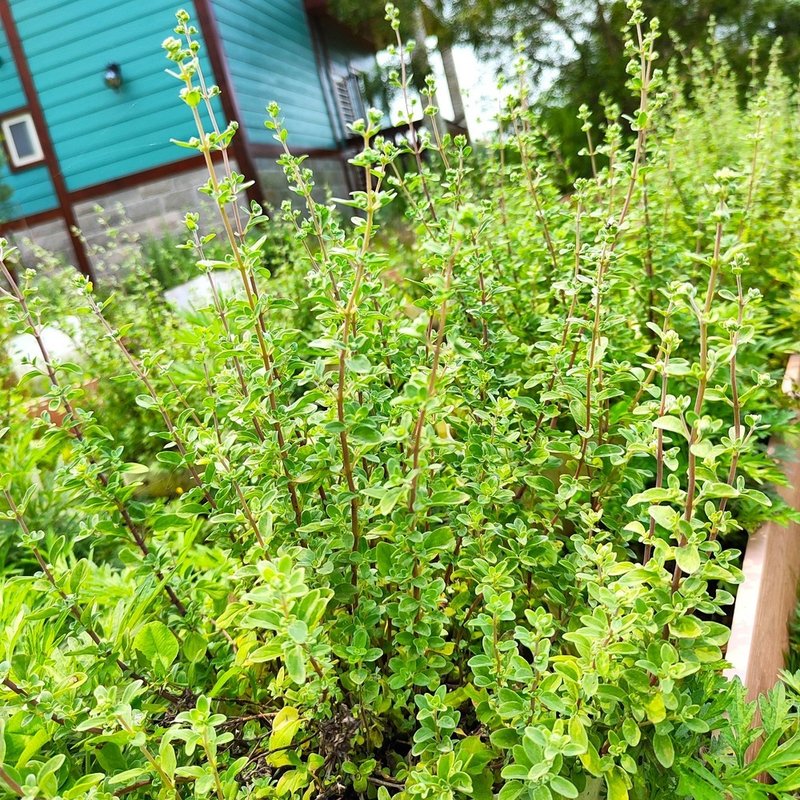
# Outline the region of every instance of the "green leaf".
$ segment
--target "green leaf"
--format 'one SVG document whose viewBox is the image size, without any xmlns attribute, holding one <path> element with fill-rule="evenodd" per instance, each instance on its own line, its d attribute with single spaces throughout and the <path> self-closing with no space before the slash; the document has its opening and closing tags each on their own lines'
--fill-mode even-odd
<svg viewBox="0 0 800 800">
<path fill-rule="evenodd" d="M 387 542 L 381 541 L 375 546 L 375 556 L 378 573 L 382 576 L 386 576 L 390 574 L 392 570 L 393 560 L 395 550 L 394 546 Z"/>
<path fill-rule="evenodd" d="M 174 749 L 166 735 L 162 737 L 159 749 L 159 759 L 161 767 L 169 777 L 173 777 L 177 766 L 177 761 Z"/>
<path fill-rule="evenodd" d="M 156 454 L 156 459 L 160 462 L 164 463 L 173 468 L 182 465 L 183 460 L 179 453 L 170 450 L 166 450 Z"/>
<path fill-rule="evenodd" d="M 667 530 L 671 531 L 675 529 L 680 518 L 678 514 L 675 510 L 668 506 L 651 505 L 648 510 L 650 515 L 655 521 L 659 525 Z"/>
<path fill-rule="evenodd" d="M 584 754 L 588 748 L 588 737 L 583 723 L 579 717 L 573 715 L 570 719 L 568 725 L 568 731 L 571 741 L 582 749 L 579 751 Z"/>
<path fill-rule="evenodd" d="M 206 655 L 208 642 L 205 637 L 199 633 L 192 631 L 186 635 L 182 645 L 184 656 L 188 659 L 190 663 L 199 663 Z"/>
<path fill-rule="evenodd" d="M 692 574 L 701 566 L 701 557 L 697 546 L 693 544 L 689 544 L 675 549 L 675 558 L 676 562 L 682 571 L 687 574 Z"/>
<path fill-rule="evenodd" d="M 136 462 L 127 462 L 120 467 L 120 472 L 130 475 L 145 474 L 149 472 L 150 468 L 146 465 Z"/>
<path fill-rule="evenodd" d="M 614 765 L 610 771 L 605 773 L 605 778 L 607 790 L 607 800 L 629 800 L 629 795 L 626 777 L 621 767 Z"/>
<path fill-rule="evenodd" d="M 430 532 L 425 538 L 425 549 L 430 552 L 435 550 L 448 549 L 454 542 L 454 536 L 451 529 L 446 527 L 439 527 Z"/>
<path fill-rule="evenodd" d="M 577 798 L 579 793 L 575 785 L 567 779 L 561 776 L 554 776 L 550 782 L 550 789 L 563 797 L 570 798 Z"/>
<path fill-rule="evenodd" d="M 470 500 L 470 496 L 464 492 L 451 490 L 449 491 L 446 490 L 433 493 L 428 503 L 433 506 L 446 505 L 458 505 L 466 503 Z"/>
<path fill-rule="evenodd" d="M 499 728 L 491 733 L 489 738 L 493 746 L 503 750 L 507 750 L 518 744 L 520 740 L 520 734 L 513 728 Z"/>
<path fill-rule="evenodd" d="M 352 371 L 359 374 L 366 374 L 370 372 L 372 368 L 370 361 L 364 355 L 360 355 L 350 358 L 347 362 L 348 368 Z"/>
<path fill-rule="evenodd" d="M 351 435 L 354 440 L 359 443 L 373 445 L 379 444 L 383 438 L 379 430 L 369 425 L 362 424 L 355 426 L 351 432 Z"/>
<path fill-rule="evenodd" d="M 287 632 L 291 639 L 298 644 L 304 644 L 308 638 L 308 626 L 303 620 L 295 620 L 288 625 Z"/>
<path fill-rule="evenodd" d="M 772 507 L 772 500 L 767 495 L 760 491 L 753 489 L 746 489 L 740 494 L 744 497 L 764 507 Z"/>
<path fill-rule="evenodd" d="M 401 496 L 405 493 L 406 487 L 403 486 L 388 488 L 378 504 L 378 513 L 382 515 L 390 515 Z"/>
<path fill-rule="evenodd" d="M 693 798 L 691 800 L 718 800 L 723 796 L 724 788 L 720 783 L 718 788 L 713 785 L 701 775 L 695 774 L 688 770 L 679 772 L 678 793 L 683 797 Z M 711 781 L 719 783 L 711 773 L 701 767 Z"/>
<path fill-rule="evenodd" d="M 179 642 L 167 626 L 159 621 L 152 621 L 143 626 L 137 634 L 134 640 L 134 648 L 140 652 L 157 670 L 160 675 L 166 675 L 179 652 Z"/>
<path fill-rule="evenodd" d="M 268 748 L 271 754 L 267 758 L 267 763 L 274 767 L 286 765 L 290 763 L 288 747 L 302 724 L 297 708 L 287 706 L 280 710 L 275 717 L 272 724 L 272 732 L 269 737 Z"/>
<path fill-rule="evenodd" d="M 659 503 L 667 501 L 672 501 L 676 499 L 676 490 L 664 488 L 653 487 L 642 492 L 631 496 L 627 502 L 628 507 L 642 503 Z"/>
<path fill-rule="evenodd" d="M 653 425 L 657 428 L 663 430 L 678 434 L 688 440 L 689 438 L 689 433 L 684 422 L 676 416 L 663 416 L 654 421 Z"/>
<path fill-rule="evenodd" d="M 498 800 L 516 800 L 525 790 L 525 784 L 519 781 L 513 780 L 505 782 L 498 795 Z"/>
<path fill-rule="evenodd" d="M 707 482 L 702 485 L 701 490 L 704 497 L 709 498 L 735 498 L 739 496 L 738 490 L 726 483 L 718 482 Z"/>
<path fill-rule="evenodd" d="M 151 409 L 157 407 L 157 404 L 150 395 L 144 394 L 139 394 L 135 399 L 135 403 L 142 408 L 147 409 Z"/>
<path fill-rule="evenodd" d="M 172 529 L 183 529 L 188 527 L 189 521 L 175 514 L 165 514 L 167 513 L 158 515 L 153 524 L 153 530 L 160 532 Z"/>
<path fill-rule="evenodd" d="M 669 623 L 669 627 L 671 634 L 677 638 L 695 638 L 702 635 L 703 628 L 699 621 L 693 616 L 687 614 L 676 619 Z"/>
<path fill-rule="evenodd" d="M 653 740 L 653 747 L 656 757 L 664 768 L 669 769 L 674 762 L 675 753 L 673 743 L 671 737 L 665 734 L 659 733 L 655 733 Z"/>
<path fill-rule="evenodd" d="M 584 768 L 591 775 L 599 777 L 602 773 L 602 763 L 597 749 L 590 742 L 586 752 L 578 756 Z"/>
<path fill-rule="evenodd" d="M 140 767 L 138 768 L 132 768 L 108 777 L 108 783 L 113 786 L 116 785 L 123 785 L 132 783 L 138 778 L 148 773 L 147 770 Z"/>
<path fill-rule="evenodd" d="M 625 739 L 631 747 L 636 747 L 640 741 L 641 735 L 641 731 L 639 726 L 631 717 L 626 717 L 622 726 L 622 732 Z"/>
<path fill-rule="evenodd" d="M 662 721 L 666 718 L 666 709 L 662 693 L 658 692 L 645 700 L 643 704 L 645 711 L 650 722 L 656 724 Z"/>
<path fill-rule="evenodd" d="M 306 676 L 305 655 L 303 649 L 299 644 L 286 650 L 284 657 L 288 674 L 291 680 L 295 683 L 301 685 L 305 682 Z"/>
</svg>

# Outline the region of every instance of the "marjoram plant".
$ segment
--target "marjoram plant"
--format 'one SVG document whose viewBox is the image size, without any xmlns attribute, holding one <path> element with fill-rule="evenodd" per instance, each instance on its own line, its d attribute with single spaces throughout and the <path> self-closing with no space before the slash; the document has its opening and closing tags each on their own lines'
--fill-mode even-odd
<svg viewBox="0 0 800 800">
<path fill-rule="evenodd" d="M 352 125 L 362 186 L 346 198 L 323 199 L 273 104 L 267 117 L 293 197 L 278 213 L 291 235 L 292 257 L 270 276 L 262 253 L 272 221 L 243 195 L 248 183 L 228 157 L 238 124 L 219 122 L 216 95 L 199 68 L 197 33 L 185 11 L 164 47 L 197 135 L 180 144 L 204 156 L 210 177 L 201 189 L 220 213 L 215 230 L 186 215 L 186 244 L 209 283 L 211 306 L 189 317 L 165 309 L 158 337 L 114 312 L 125 299 L 98 296 L 84 278 L 74 278 L 69 302 L 98 349 L 94 390 L 80 365 L 53 361 L 41 334 L 52 313 L 35 273 L 11 274 L 9 244 L 0 245 L 4 325 L 38 338 L 47 404 L 31 421 L 18 386 L 0 438 L 0 507 L 18 556 L 0 582 L 0 794 L 24 798 L 319 798 L 551 800 L 555 798 L 789 800 L 800 790 L 800 676 L 790 676 L 756 707 L 722 671 L 744 534 L 764 521 L 790 518 L 774 488 L 784 478 L 767 450 L 768 437 L 791 429 L 794 410 L 776 387 L 799 314 L 785 299 L 796 287 L 800 185 L 795 88 L 776 68 L 754 79 L 744 107 L 715 47 L 663 72 L 657 68 L 658 25 L 629 0 L 628 75 L 639 111 L 625 119 L 610 105 L 600 125 L 580 110 L 593 176 L 562 192 L 564 158 L 530 109 L 526 61 L 520 56 L 495 140 L 482 152 L 440 130 L 429 81 L 423 128 L 413 125 L 407 66 L 412 43 L 401 42 L 397 9 L 387 6 L 408 135 L 401 143 L 382 137 L 379 110 Z M 136 493 L 145 465 L 120 442 L 114 409 L 91 399 L 112 384 L 134 394 L 151 428 L 142 432 L 160 465 L 183 476 L 185 490 L 157 500 Z M 382 222 L 393 206 L 403 209 L 406 232 L 399 246 Z M 215 277 L 225 268 L 239 275 L 240 293 L 223 295 Z"/>
</svg>

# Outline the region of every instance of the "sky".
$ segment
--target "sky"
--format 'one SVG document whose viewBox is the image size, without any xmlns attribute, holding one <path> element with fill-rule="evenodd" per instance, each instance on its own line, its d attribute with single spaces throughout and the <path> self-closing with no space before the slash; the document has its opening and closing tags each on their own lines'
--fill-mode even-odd
<svg viewBox="0 0 800 800">
<path fill-rule="evenodd" d="M 496 129 L 495 117 L 497 113 L 500 96 L 497 88 L 496 63 L 479 59 L 474 50 L 466 45 L 457 45 L 453 51 L 469 129 L 472 138 L 479 139 L 484 138 Z M 432 51 L 430 57 L 431 63 L 438 84 L 441 88 L 439 102 L 444 118 L 452 118 L 452 109 L 438 52 Z"/>
<path fill-rule="evenodd" d="M 497 63 L 479 58 L 473 49 L 466 45 L 458 45 L 453 48 L 454 57 L 466 113 L 468 126 L 471 138 L 476 140 L 488 137 L 496 127 L 494 119 L 497 112 L 500 95 L 497 86 Z M 428 43 L 429 61 L 438 86 L 437 99 L 442 115 L 445 119 L 452 119 L 452 108 L 446 85 L 441 58 L 435 46 L 436 41 L 434 37 Z M 401 101 L 397 99 L 391 109 L 392 123 L 396 122 L 396 116 L 402 106 Z M 391 60 L 385 52 L 378 54 L 378 61 L 383 66 L 387 65 Z"/>
</svg>

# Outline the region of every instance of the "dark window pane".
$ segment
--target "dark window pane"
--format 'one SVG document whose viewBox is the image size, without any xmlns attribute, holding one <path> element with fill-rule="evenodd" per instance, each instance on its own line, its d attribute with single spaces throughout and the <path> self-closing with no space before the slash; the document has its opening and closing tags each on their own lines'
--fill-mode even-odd
<svg viewBox="0 0 800 800">
<path fill-rule="evenodd" d="M 22 120 L 9 126 L 9 135 L 13 139 L 14 147 L 20 160 L 28 158 L 36 154 L 37 150 L 32 137 L 32 132 L 30 127 L 26 121 Z"/>
</svg>

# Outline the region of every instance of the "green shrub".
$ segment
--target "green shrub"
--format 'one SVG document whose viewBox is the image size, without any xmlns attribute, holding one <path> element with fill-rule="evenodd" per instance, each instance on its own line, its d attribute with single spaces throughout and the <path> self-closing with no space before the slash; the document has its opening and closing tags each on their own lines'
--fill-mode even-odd
<svg viewBox="0 0 800 800">
<path fill-rule="evenodd" d="M 186 248 L 184 242 L 169 233 L 159 238 L 146 238 L 141 242 L 143 268 L 164 290 L 168 290 L 197 276 L 197 255 L 192 248 Z M 279 224 L 275 224 L 264 230 L 266 237 L 259 245 L 261 269 L 275 272 L 292 260 L 292 248 L 285 227 Z M 218 237 L 204 245 L 204 259 L 224 262 L 229 253 L 227 245 Z"/>
<path fill-rule="evenodd" d="M 742 529 L 792 516 L 773 490 L 783 477 L 766 450 L 767 438 L 791 428 L 794 410 L 776 387 L 798 316 L 785 297 L 795 288 L 798 179 L 793 88 L 775 69 L 743 110 L 716 54 L 693 60 L 685 81 L 654 69 L 657 29 L 631 0 L 629 73 L 641 107 L 632 122 L 610 117 L 600 131 L 581 113 L 595 175 L 563 197 L 554 179 L 562 168 L 528 108 L 523 72 L 492 151 L 477 161 L 465 139 L 423 133 L 399 147 L 380 138 L 378 112 L 352 126 L 364 145 L 353 161 L 365 183 L 348 201 L 315 202 L 312 175 L 291 151 L 275 105 L 268 124 L 287 151 L 281 161 L 299 203 L 281 209 L 294 237 L 293 267 L 270 281 L 262 257 L 268 223 L 258 205 L 239 208 L 244 178 L 213 166 L 204 192 L 217 203 L 229 248 L 225 259 L 207 259 L 197 215 L 187 215 L 187 243 L 211 281 L 220 260 L 238 270 L 244 293 L 145 337 L 78 278 L 71 307 L 117 351 L 99 378 L 125 382 L 153 420 L 158 463 L 188 475 L 187 489 L 169 503 L 136 496 L 142 465 L 119 444 L 114 410 L 90 406 L 70 364 L 52 364 L 51 410 L 67 414 L 36 441 L 63 454 L 53 491 L 80 519 L 53 537 L 27 521 L 42 488 L 3 477 L 4 510 L 32 567 L 0 583 L 0 678 L 3 695 L 0 783 L 10 795 L 56 798 L 203 797 L 552 798 L 791 798 L 800 784 L 800 676 L 790 676 L 762 702 L 759 728 L 741 686 L 722 677 Z M 193 29 L 181 11 L 176 35 L 164 44 L 199 132 L 186 145 L 204 154 L 228 148 L 237 126 L 203 128 L 201 112 L 217 90 L 200 79 Z M 16 329 L 39 329 L 49 316 L 31 275 L 13 284 L 2 305 Z M 402 196 L 413 237 L 387 252 L 378 233 L 384 209 Z M 24 434 L 14 427 L 3 438 L 5 460 Z M 762 753 L 748 766 L 744 753 L 764 733 Z M 402 155 L 418 164 L 410 174 L 394 168 Z"/>
</svg>

